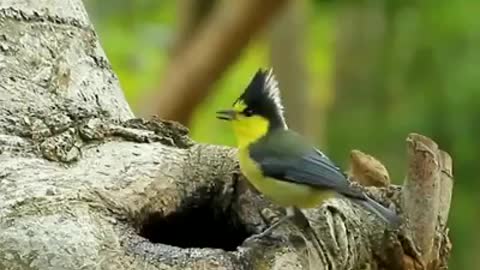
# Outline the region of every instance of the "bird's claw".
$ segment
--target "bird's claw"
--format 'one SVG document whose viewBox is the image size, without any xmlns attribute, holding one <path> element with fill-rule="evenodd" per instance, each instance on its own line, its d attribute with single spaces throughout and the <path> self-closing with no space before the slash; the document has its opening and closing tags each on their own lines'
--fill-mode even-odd
<svg viewBox="0 0 480 270">
<path fill-rule="evenodd" d="M 271 242 L 272 241 L 276 241 L 280 240 L 280 238 L 274 236 L 268 232 L 264 231 L 264 232 L 257 234 L 252 235 L 245 239 L 243 243 L 249 245 L 247 244 L 252 243 L 256 241 L 267 241 Z"/>
</svg>

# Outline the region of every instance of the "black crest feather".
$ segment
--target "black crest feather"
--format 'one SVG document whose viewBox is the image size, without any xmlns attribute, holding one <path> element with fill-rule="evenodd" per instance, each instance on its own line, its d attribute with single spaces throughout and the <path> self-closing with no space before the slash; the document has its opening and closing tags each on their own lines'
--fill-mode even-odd
<svg viewBox="0 0 480 270">
<path fill-rule="evenodd" d="M 278 85 L 278 81 L 276 80 L 272 69 L 267 70 L 259 69 L 256 73 L 243 93 L 236 102 L 243 101 L 249 110 L 251 110 L 255 113 L 263 116 L 270 120 L 272 126 L 275 127 L 280 126 L 286 128 L 285 120 L 283 114 L 283 106 L 281 101 L 280 92 Z"/>
</svg>

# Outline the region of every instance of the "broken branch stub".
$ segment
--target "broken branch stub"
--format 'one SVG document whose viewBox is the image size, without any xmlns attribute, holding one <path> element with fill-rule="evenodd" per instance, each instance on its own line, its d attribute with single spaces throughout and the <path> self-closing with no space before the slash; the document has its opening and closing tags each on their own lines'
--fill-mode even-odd
<svg viewBox="0 0 480 270">
<path fill-rule="evenodd" d="M 403 204 L 403 211 L 407 228 L 413 238 L 412 239 L 421 253 L 423 263 L 428 263 L 431 259 L 431 253 L 434 241 L 436 227 L 440 201 L 439 197 L 440 193 L 440 166 L 438 145 L 432 140 L 424 136 L 413 133 L 407 137 L 407 149 L 408 163 L 407 176 L 404 185 L 403 196 L 402 200 Z"/>
<path fill-rule="evenodd" d="M 454 181 L 453 176 L 453 170 L 452 159 L 450 155 L 446 152 L 440 149 L 439 153 L 441 169 L 440 183 L 439 208 L 439 223 L 442 228 L 446 227 L 449 213 L 452 196 L 453 186 Z"/>
<path fill-rule="evenodd" d="M 385 187 L 390 185 L 390 179 L 388 171 L 383 164 L 374 157 L 370 155 L 364 153 L 358 150 L 352 150 L 350 154 L 350 162 L 349 175 L 352 176 L 353 180 L 365 186 L 370 186 Z"/>
</svg>

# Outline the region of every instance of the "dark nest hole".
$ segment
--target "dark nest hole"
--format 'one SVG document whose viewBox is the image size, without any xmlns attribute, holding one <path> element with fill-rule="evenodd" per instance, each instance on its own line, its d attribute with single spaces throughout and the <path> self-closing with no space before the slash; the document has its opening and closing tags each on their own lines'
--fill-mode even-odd
<svg viewBox="0 0 480 270">
<path fill-rule="evenodd" d="M 243 223 L 239 222 L 239 218 L 237 214 L 229 208 L 228 210 L 219 210 L 223 208 L 211 202 L 197 203 L 189 203 L 184 206 L 179 207 L 175 212 L 165 216 L 158 212 L 146 214 L 140 227 L 140 235 L 148 239 L 154 243 L 160 243 L 183 248 L 216 248 L 228 251 L 234 251 L 245 239 L 251 235 Z"/>
</svg>

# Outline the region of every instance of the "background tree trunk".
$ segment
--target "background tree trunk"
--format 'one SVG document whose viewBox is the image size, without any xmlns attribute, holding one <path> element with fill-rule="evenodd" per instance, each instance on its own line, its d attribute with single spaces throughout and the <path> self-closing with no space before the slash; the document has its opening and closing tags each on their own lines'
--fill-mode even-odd
<svg viewBox="0 0 480 270">
<path fill-rule="evenodd" d="M 408 210 L 409 225 L 399 231 L 391 232 L 376 218 L 340 199 L 329 200 L 324 206 L 304 212 L 313 226 L 285 225 L 274 232 L 275 240 L 242 242 L 250 235 L 262 229 L 277 216 L 277 209 L 246 187 L 238 171 L 233 148 L 196 144 L 187 137 L 187 130 L 178 124 L 167 121 L 134 119 L 99 43 L 80 0 L 0 1 L 0 269 L 366 269 L 420 269 L 422 263 L 432 269 L 445 269 L 450 250 L 446 226 L 452 183 L 450 157 L 427 138 L 414 134 L 408 137 L 410 164 L 407 184 L 403 189 L 397 186 L 368 190 L 371 195 L 383 203 Z M 422 215 L 434 218 L 426 220 Z"/>
<path fill-rule="evenodd" d="M 217 3 L 217 0 L 181 0 L 177 2 L 177 36 L 173 45 L 172 49 L 170 53 L 172 57 L 180 53 L 187 45 L 196 32 L 198 32 L 202 25 L 211 13 Z"/>
<path fill-rule="evenodd" d="M 275 20 L 272 23 L 270 38 L 270 60 L 280 86 L 282 89 L 282 100 L 286 108 L 286 118 L 290 128 L 299 132 L 306 136 L 311 135 L 306 133 L 307 117 L 309 101 L 308 97 L 309 89 L 307 74 L 306 55 L 305 33 L 307 29 L 305 11 L 307 3 L 302 0 L 298 1 L 290 1 Z"/>
<path fill-rule="evenodd" d="M 145 109 L 141 115 L 156 114 L 163 118 L 177 121 L 183 124 L 188 124 L 195 108 L 207 97 L 210 92 L 212 84 L 221 76 L 228 66 L 234 62 L 248 43 L 270 20 L 284 5 L 288 1 L 284 0 L 277 1 L 271 0 L 262 1 L 247 0 L 243 1 L 224 1 L 216 5 L 212 13 L 202 25 L 198 32 L 194 35 L 188 45 L 184 47 L 182 51 L 173 58 L 169 64 L 158 91 L 147 97 Z"/>
</svg>

